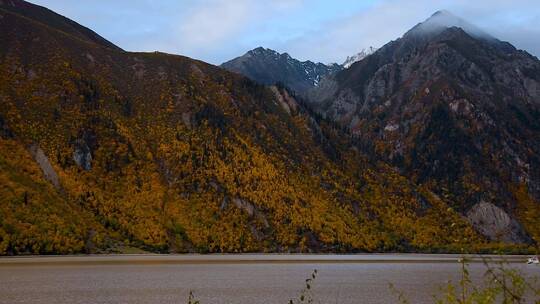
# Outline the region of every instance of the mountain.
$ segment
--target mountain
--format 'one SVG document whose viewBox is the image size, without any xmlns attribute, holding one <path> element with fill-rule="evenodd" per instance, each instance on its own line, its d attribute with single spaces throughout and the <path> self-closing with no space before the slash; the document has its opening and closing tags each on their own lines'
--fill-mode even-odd
<svg viewBox="0 0 540 304">
<path fill-rule="evenodd" d="M 374 159 L 390 164 L 416 184 L 426 186 L 467 218 L 477 230 L 492 240 L 521 241 L 540 240 L 540 188 L 540 61 L 535 57 L 493 37 L 460 18 L 442 10 L 407 32 L 403 37 L 387 44 L 365 59 L 330 77 L 308 95 L 317 111 L 348 129 L 362 144 L 365 152 Z"/>
<path fill-rule="evenodd" d="M 282 87 L 260 85 L 242 76 L 191 58 L 161 53 L 135 53 L 123 51 L 92 32 L 44 8 L 19 0 L 2 0 L 0 4 L 0 171 L 0 254 L 53 254 L 107 252 L 124 252 L 134 247 L 153 252 L 361 252 L 388 251 L 472 251 L 491 250 L 503 246 L 487 239 L 451 206 L 458 203 L 451 198 L 436 194 L 429 183 L 417 184 L 387 163 L 373 162 L 346 130 L 313 112 L 302 99 Z M 527 243 L 511 240 L 505 249 L 527 249 Z M 362 67 L 365 60 L 353 66 L 354 70 Z M 531 112 L 523 112 L 527 120 Z"/>
<path fill-rule="evenodd" d="M 237 58 L 222 64 L 221 67 L 233 72 L 241 74 L 259 83 L 267 85 L 273 85 L 280 82 L 300 95 L 314 87 L 318 86 L 321 79 L 342 69 L 342 67 L 337 64 L 326 65 L 321 63 L 316 63 L 309 61 L 302 62 L 293 58 L 287 53 L 281 54 L 273 50 L 258 47 Z"/>
<path fill-rule="evenodd" d="M 376 49 L 372 47 L 367 48 L 369 49 L 363 49 L 358 53 L 354 55 L 350 56 L 348 56 L 342 65 L 345 69 L 349 68 L 351 65 L 363 59 L 372 54 L 376 51 Z"/>
</svg>

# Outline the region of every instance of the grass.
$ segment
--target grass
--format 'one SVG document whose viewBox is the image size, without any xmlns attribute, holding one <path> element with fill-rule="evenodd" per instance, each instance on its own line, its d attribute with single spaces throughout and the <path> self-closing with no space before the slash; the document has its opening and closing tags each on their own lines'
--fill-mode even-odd
<svg viewBox="0 0 540 304">
<path fill-rule="evenodd" d="M 519 271 L 509 267 L 507 262 L 503 261 L 494 262 L 492 259 L 483 257 L 482 261 L 486 269 L 483 282 L 479 283 L 473 282 L 470 275 L 468 261 L 465 257 L 460 259 L 460 280 L 456 282 L 449 281 L 446 286 L 441 287 L 441 293 L 434 296 L 434 303 L 439 304 L 499 304 L 540 303 L 540 287 L 538 278 L 529 278 Z M 403 291 L 399 290 L 391 284 L 390 289 L 396 295 L 397 303 L 406 304 L 411 303 Z"/>
<path fill-rule="evenodd" d="M 495 261 L 492 259 L 483 257 L 482 261 L 486 268 L 483 282 L 477 283 L 472 281 L 469 270 L 469 261 L 465 258 L 460 258 L 460 280 L 456 282 L 449 281 L 445 286 L 441 286 L 439 294 L 434 296 L 433 303 L 436 304 L 514 304 L 529 303 L 540 304 L 540 280 L 536 277 L 527 277 L 522 273 L 516 269 L 510 268 L 508 263 L 504 261 Z M 304 304 L 323 303 L 315 298 L 312 287 L 318 275 L 316 268 L 307 279 L 304 286 L 297 296 L 289 300 L 288 304 Z M 395 303 L 404 304 L 415 304 L 408 299 L 405 292 L 399 289 L 393 284 L 389 284 L 389 292 L 393 293 L 396 298 Z M 192 291 L 190 291 L 187 304 L 202 304 L 195 297 Z"/>
</svg>

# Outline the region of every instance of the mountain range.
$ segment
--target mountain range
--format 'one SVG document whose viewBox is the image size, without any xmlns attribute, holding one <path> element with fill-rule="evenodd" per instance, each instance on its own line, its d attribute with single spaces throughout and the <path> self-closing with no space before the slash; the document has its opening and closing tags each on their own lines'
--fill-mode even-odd
<svg viewBox="0 0 540 304">
<path fill-rule="evenodd" d="M 376 49 L 372 47 L 365 49 L 354 55 L 347 57 L 344 63 L 340 65 L 335 63 L 331 64 L 315 63 L 311 61 L 301 61 L 292 57 L 287 53 L 282 54 L 274 50 L 262 47 L 258 47 L 241 56 L 221 64 L 222 67 L 232 72 L 241 74 L 261 84 L 268 85 L 282 84 L 299 95 L 304 95 L 309 91 L 318 86 L 323 79 L 340 71 L 348 68 L 353 64 L 363 59 L 373 53 Z"/>
<path fill-rule="evenodd" d="M 326 76 L 341 70 L 343 67 L 337 64 L 328 65 L 321 63 L 316 63 L 309 61 L 300 61 L 293 58 L 287 53 L 282 54 L 270 49 L 259 47 L 249 51 L 245 54 L 222 64 L 221 67 L 233 72 L 241 74 L 259 83 L 266 85 L 273 85 L 277 83 L 281 83 L 285 85 L 290 89 L 299 94 L 303 94 L 314 87 L 318 86 L 319 82 Z"/>
<path fill-rule="evenodd" d="M 92 31 L 45 8 L 20 0 L 0 1 L 0 245 L 1 255 L 124 252 L 133 248 L 154 252 L 367 252 L 396 251 L 449 252 L 465 251 L 526 250 L 540 241 L 538 172 L 540 61 L 467 25 L 447 12 L 440 13 L 346 69 L 294 60 L 290 56 L 261 48 L 223 65 L 226 69 L 175 54 L 126 52 Z M 255 58 L 267 58 L 260 71 L 272 70 L 276 78 L 254 81 L 231 68 Z"/>
</svg>

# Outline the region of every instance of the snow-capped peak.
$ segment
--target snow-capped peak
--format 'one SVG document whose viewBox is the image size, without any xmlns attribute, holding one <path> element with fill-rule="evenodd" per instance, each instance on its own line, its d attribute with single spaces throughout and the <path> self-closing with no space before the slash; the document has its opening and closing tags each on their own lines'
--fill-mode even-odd
<svg viewBox="0 0 540 304">
<path fill-rule="evenodd" d="M 344 63 L 342 65 L 345 69 L 349 68 L 352 64 L 361 60 L 372 54 L 376 51 L 376 48 L 372 47 L 368 47 L 370 48 L 364 49 L 358 53 L 352 56 L 348 56 Z"/>
</svg>

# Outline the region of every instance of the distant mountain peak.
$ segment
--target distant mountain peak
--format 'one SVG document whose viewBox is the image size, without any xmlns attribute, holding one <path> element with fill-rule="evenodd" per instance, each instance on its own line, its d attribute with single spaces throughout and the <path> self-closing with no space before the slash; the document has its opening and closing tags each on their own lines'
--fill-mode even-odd
<svg viewBox="0 0 540 304">
<path fill-rule="evenodd" d="M 256 48 L 251 50 L 247 52 L 246 53 L 244 56 L 276 56 L 280 54 L 276 52 L 276 51 L 262 47 L 258 47 Z"/>
<path fill-rule="evenodd" d="M 303 61 L 298 60 L 292 57 L 287 53 L 280 53 L 272 49 L 261 47 L 257 47 L 243 55 L 220 65 L 225 69 L 242 74 L 253 80 L 266 85 L 271 85 L 279 82 L 284 84 L 291 89 L 298 93 L 303 93 L 312 88 L 318 86 L 320 81 L 326 76 L 334 73 L 342 69 L 342 65 L 334 64 L 327 65 L 319 62 Z"/>
<path fill-rule="evenodd" d="M 272 49 L 266 48 L 260 46 L 256 48 L 249 51 L 247 52 L 250 53 L 278 53 Z"/>
<path fill-rule="evenodd" d="M 491 36 L 475 25 L 456 15 L 447 10 L 439 10 L 433 14 L 428 19 L 412 28 L 406 35 L 407 36 L 416 35 L 414 36 L 423 35 L 436 35 L 449 28 L 455 27 L 460 28 L 468 34 L 475 37 L 492 38 Z"/>
</svg>

